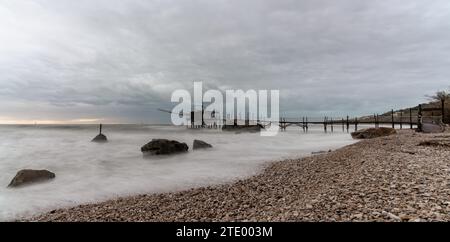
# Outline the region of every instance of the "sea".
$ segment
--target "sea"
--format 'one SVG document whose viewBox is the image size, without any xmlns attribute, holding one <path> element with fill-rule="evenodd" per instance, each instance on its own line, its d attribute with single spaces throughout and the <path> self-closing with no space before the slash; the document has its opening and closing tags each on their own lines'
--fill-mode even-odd
<svg viewBox="0 0 450 242">
<path fill-rule="evenodd" d="M 98 134 L 98 127 L 94 125 L 0 125 L 0 221 L 9 221 L 33 216 L 56 209 L 70 207 L 82 204 L 99 202 L 120 197 L 142 194 L 173 192 L 198 187 L 227 183 L 246 178 L 259 173 L 271 162 L 307 156 L 313 152 L 333 150 L 355 142 L 348 133 L 338 129 L 333 132 L 324 133 L 322 126 L 311 127 L 306 134 L 300 127 L 290 127 L 284 132 L 272 137 L 264 137 L 257 133 L 243 133 L 225 132 L 215 129 L 191 129 L 166 125 L 112 125 L 103 125 L 103 133 L 108 137 L 109 143 L 95 143 L 90 141 Z M 176 140 L 188 144 L 190 150 L 186 153 L 168 156 L 143 156 L 140 148 L 153 139 L 159 138 Z M 57 177 L 50 181 L 17 188 L 6 188 L 15 175 L 20 169 L 46 169 L 55 173 Z M 195 138 L 211 144 L 214 148 L 192 151 L 192 143 Z"/>
</svg>

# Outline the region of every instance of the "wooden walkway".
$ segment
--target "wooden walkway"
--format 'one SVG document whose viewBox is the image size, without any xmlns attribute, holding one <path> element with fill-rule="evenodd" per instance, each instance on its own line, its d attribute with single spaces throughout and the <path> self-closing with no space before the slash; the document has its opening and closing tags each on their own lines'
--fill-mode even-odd
<svg viewBox="0 0 450 242">
<path fill-rule="evenodd" d="M 399 127 L 400 129 L 407 128 L 413 129 L 420 126 L 417 118 L 413 119 L 404 120 L 403 118 L 394 118 L 390 120 L 380 120 L 378 116 L 372 120 L 364 119 L 359 121 L 358 118 L 333 118 L 325 117 L 320 121 L 314 120 L 316 121 L 311 121 L 311 118 L 305 117 L 298 120 L 287 119 L 285 118 L 280 119 L 279 124 L 281 130 L 284 131 L 291 126 L 297 126 L 301 128 L 305 132 L 307 132 L 311 125 L 322 125 L 325 132 L 329 131 L 333 132 L 338 129 L 349 132 L 352 127 L 356 131 L 359 125 L 363 125 L 366 126 L 371 125 L 375 127 L 386 126 L 390 126 L 393 128 Z"/>
<path fill-rule="evenodd" d="M 294 126 L 299 127 L 306 133 L 312 125 L 322 125 L 325 132 L 329 131 L 333 132 L 338 129 L 349 132 L 352 128 L 356 131 L 359 126 L 372 126 L 376 127 L 384 126 L 388 126 L 401 129 L 405 128 L 422 130 L 422 123 L 425 122 L 437 123 L 445 121 L 445 113 L 444 102 L 442 102 L 440 107 L 422 108 L 422 105 L 418 105 L 418 107 L 413 109 L 397 111 L 396 113 L 392 108 L 391 113 L 386 113 L 383 115 L 374 114 L 373 116 L 368 116 L 351 118 L 347 116 L 344 118 L 329 117 L 317 118 L 306 117 L 296 118 L 280 118 L 278 124 L 281 131 L 286 131 L 287 127 Z M 217 129 L 225 125 L 238 125 L 238 123 L 243 126 L 253 126 L 258 125 L 264 127 L 272 126 L 272 122 L 261 120 L 251 120 L 248 112 L 245 116 L 245 120 L 235 118 L 234 120 L 224 119 L 222 124 L 207 122 L 203 118 L 203 110 L 198 114 L 201 114 L 201 124 L 195 124 L 194 119 L 194 111 L 189 114 L 191 118 L 190 120 L 191 124 L 187 127 L 192 129 L 207 128 Z M 169 110 L 157 109 L 164 112 L 173 113 Z M 424 112 L 431 112 L 431 115 L 423 116 Z M 437 112 L 441 115 L 435 116 L 437 110 Z"/>
<path fill-rule="evenodd" d="M 404 113 L 400 111 L 397 115 L 392 109 L 389 115 L 381 115 L 375 114 L 371 117 L 367 116 L 359 119 L 356 117 L 351 119 L 348 115 L 346 118 L 341 118 L 325 117 L 321 120 L 304 117 L 296 120 L 291 118 L 281 118 L 279 122 L 280 130 L 285 131 L 288 126 L 297 126 L 303 129 L 304 133 L 308 131 L 310 125 L 322 125 L 325 132 L 331 131 L 332 132 L 340 127 L 345 131 L 349 132 L 350 128 L 353 127 L 356 132 L 358 129 L 358 125 L 373 126 L 377 128 L 382 125 L 386 126 L 390 126 L 393 128 L 399 127 L 400 129 L 407 128 L 412 129 L 417 128 L 420 132 L 424 119 L 433 120 L 439 122 L 443 122 L 444 112 L 444 105 L 442 102 L 442 106 L 438 108 L 430 108 L 424 109 L 421 104 L 418 106 L 417 115 L 413 115 L 413 109 L 409 109 L 408 115 L 404 115 Z M 442 112 L 440 116 L 423 116 L 423 111 L 435 111 L 437 110 Z"/>
</svg>

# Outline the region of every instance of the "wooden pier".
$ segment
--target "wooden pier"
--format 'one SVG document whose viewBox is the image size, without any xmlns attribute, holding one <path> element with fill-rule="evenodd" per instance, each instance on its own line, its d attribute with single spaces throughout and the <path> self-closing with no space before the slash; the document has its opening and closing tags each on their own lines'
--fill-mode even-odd
<svg viewBox="0 0 450 242">
<path fill-rule="evenodd" d="M 295 119 L 296 118 L 280 118 L 279 125 L 281 131 L 285 131 L 289 126 L 299 126 L 306 133 L 311 125 L 316 125 L 323 126 L 324 132 L 334 132 L 336 128 L 341 127 L 343 132 L 348 132 L 352 129 L 357 132 L 359 126 L 363 125 L 366 126 L 373 126 L 377 128 L 381 125 L 401 129 L 405 128 L 422 130 L 422 123 L 426 122 L 429 123 L 445 123 L 444 116 L 445 118 L 445 112 L 444 103 L 443 101 L 440 107 L 435 107 L 423 108 L 422 105 L 418 105 L 416 109 L 409 108 L 404 116 L 405 111 L 395 112 L 392 108 L 391 112 L 382 115 L 376 114 L 372 116 L 358 117 L 351 118 L 347 115 L 345 118 L 339 117 L 327 117 L 319 118 L 303 117 Z M 425 112 L 431 113 L 431 115 L 425 115 Z M 417 114 L 413 115 L 413 110 Z M 437 113 L 441 115 L 434 115 Z"/>
<path fill-rule="evenodd" d="M 308 117 L 292 118 L 282 117 L 277 124 L 258 119 L 256 120 L 250 119 L 250 113 L 245 113 L 245 120 L 240 118 L 229 119 L 232 117 L 221 117 L 214 110 L 211 115 L 217 119 L 214 120 L 223 122 L 206 122 L 212 120 L 204 120 L 204 110 L 197 111 L 200 116 L 201 122 L 197 125 L 194 121 L 196 112 L 188 113 L 191 123 L 187 128 L 197 129 L 202 128 L 219 129 L 225 126 L 259 126 L 265 128 L 271 125 L 278 125 L 281 131 L 286 131 L 287 127 L 293 126 L 298 127 L 304 132 L 308 132 L 311 126 L 322 126 L 325 132 L 334 132 L 341 129 L 343 132 L 357 131 L 359 127 L 364 126 L 364 127 L 371 126 L 376 127 L 385 126 L 402 129 L 405 128 L 422 130 L 422 123 L 432 123 L 439 124 L 446 123 L 444 101 L 437 107 L 423 107 L 420 105 L 414 108 L 400 110 L 396 112 L 393 109 L 389 112 L 381 115 L 375 114 L 370 116 L 356 117 L 351 117 L 348 115 L 344 117 Z M 171 113 L 169 110 L 157 109 L 164 112 Z"/>
<path fill-rule="evenodd" d="M 402 115 L 398 117 L 391 116 L 391 117 L 376 115 L 374 115 L 372 119 L 358 119 L 358 117 L 350 118 L 348 115 L 344 118 L 329 117 L 325 117 L 320 120 L 318 118 L 304 117 L 300 118 L 297 120 L 290 118 L 281 118 L 279 122 L 280 130 L 285 131 L 288 127 L 293 126 L 297 126 L 301 128 L 306 133 L 312 125 L 319 126 L 323 126 L 324 132 L 334 132 L 338 130 L 346 131 L 348 132 L 352 129 L 356 131 L 358 127 L 365 126 L 375 126 L 373 127 L 388 126 L 394 128 L 398 127 L 401 129 L 408 126 L 411 130 L 415 127 L 419 127 L 420 125 L 419 119 L 416 117 L 405 117 Z"/>
</svg>

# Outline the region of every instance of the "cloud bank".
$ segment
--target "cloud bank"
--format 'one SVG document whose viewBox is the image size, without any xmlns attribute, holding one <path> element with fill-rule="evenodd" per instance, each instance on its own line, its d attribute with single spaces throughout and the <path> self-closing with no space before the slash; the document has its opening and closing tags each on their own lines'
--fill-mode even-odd
<svg viewBox="0 0 450 242">
<path fill-rule="evenodd" d="M 411 106 L 424 101 L 424 95 L 449 86 L 450 67 L 450 2 L 446 0 L 389 0 L 371 1 L 349 0 L 249 0 L 245 1 L 205 0 L 184 1 L 110 0 L 83 0 L 79 1 L 57 0 L 11 1 L 0 0 L 0 116 L 5 120 L 91 120 L 100 119 L 112 122 L 165 122 L 170 118 L 155 109 L 171 107 L 170 98 L 171 92 L 179 88 L 191 89 L 193 81 L 203 81 L 207 87 L 219 89 L 280 89 L 282 115 L 297 117 L 303 115 L 353 115 L 380 112 L 390 109 Z"/>
</svg>

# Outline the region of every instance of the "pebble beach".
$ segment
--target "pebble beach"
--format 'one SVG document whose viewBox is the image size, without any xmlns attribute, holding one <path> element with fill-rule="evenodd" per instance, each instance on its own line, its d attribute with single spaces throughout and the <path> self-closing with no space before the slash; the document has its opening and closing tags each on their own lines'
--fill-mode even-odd
<svg viewBox="0 0 450 242">
<path fill-rule="evenodd" d="M 75 207 L 55 210 L 29 219 L 26 221 L 399 221 L 450 221 L 450 133 L 432 134 L 415 133 L 411 130 L 403 130 L 394 135 L 361 141 L 328 153 L 314 155 L 304 158 L 279 161 L 271 164 L 260 174 L 250 178 L 222 185 L 198 188 L 175 193 L 149 194 L 115 199 L 100 203 L 80 205 Z"/>
</svg>

